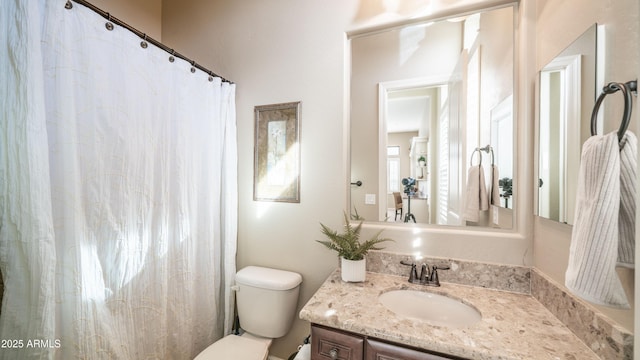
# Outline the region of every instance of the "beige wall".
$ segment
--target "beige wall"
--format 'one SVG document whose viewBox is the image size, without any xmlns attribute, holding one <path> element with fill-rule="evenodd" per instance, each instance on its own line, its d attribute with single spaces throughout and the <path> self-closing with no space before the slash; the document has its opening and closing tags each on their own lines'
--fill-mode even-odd
<svg viewBox="0 0 640 360">
<path fill-rule="evenodd" d="M 162 42 L 161 34 L 162 6 L 162 0 L 89 0 L 90 3 L 105 11 L 109 12 L 113 16 L 121 20 L 146 34 L 150 37 Z"/>
<path fill-rule="evenodd" d="M 616 81 L 627 81 L 638 78 L 639 58 L 639 39 L 638 0 L 620 0 L 607 2 L 576 0 L 555 1 L 551 0 L 538 0 L 536 8 L 536 57 L 537 71 L 541 68 L 584 32 L 588 28 L 595 23 L 604 24 L 606 33 L 606 63 L 605 82 Z M 534 266 L 550 276 L 560 284 L 564 284 L 564 273 L 567 266 L 572 227 L 536 217 L 534 231 Z M 597 307 L 629 330 L 633 329 L 633 310 L 617 310 L 605 307 Z M 633 271 L 623 270 L 619 273 L 633 304 Z M 605 132 L 613 131 L 619 126 L 620 112 L 605 115 Z M 635 111 L 630 129 L 637 133 L 640 111 Z"/>
</svg>

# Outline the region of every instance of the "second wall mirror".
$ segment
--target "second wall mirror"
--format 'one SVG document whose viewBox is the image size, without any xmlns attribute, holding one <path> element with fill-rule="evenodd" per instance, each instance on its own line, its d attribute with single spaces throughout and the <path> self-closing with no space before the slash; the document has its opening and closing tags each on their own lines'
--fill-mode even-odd
<svg viewBox="0 0 640 360">
<path fill-rule="evenodd" d="M 565 49 L 540 70 L 538 111 L 539 117 L 538 140 L 538 216 L 566 224 L 573 224 L 580 159 L 581 146 L 590 135 L 590 118 L 596 95 L 597 25 L 594 24 Z"/>
</svg>

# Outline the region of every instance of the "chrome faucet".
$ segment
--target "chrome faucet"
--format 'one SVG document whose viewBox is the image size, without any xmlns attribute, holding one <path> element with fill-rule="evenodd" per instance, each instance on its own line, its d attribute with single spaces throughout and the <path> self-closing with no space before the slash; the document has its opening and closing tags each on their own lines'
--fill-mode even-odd
<svg viewBox="0 0 640 360">
<path fill-rule="evenodd" d="M 440 284 L 437 270 L 448 270 L 451 268 L 448 266 L 432 266 L 430 270 L 429 267 L 426 263 L 422 263 L 420 275 L 418 277 L 417 271 L 417 267 L 415 263 L 411 263 L 403 261 L 399 262 L 403 265 L 410 266 L 411 268 L 409 277 L 408 282 L 415 284 L 420 284 L 428 286 L 435 286 L 439 288 Z"/>
<path fill-rule="evenodd" d="M 421 267 L 421 270 L 419 279 L 422 284 L 428 280 L 427 278 L 430 277 L 429 272 L 429 268 L 427 264 L 425 263 L 423 263 Z"/>
</svg>

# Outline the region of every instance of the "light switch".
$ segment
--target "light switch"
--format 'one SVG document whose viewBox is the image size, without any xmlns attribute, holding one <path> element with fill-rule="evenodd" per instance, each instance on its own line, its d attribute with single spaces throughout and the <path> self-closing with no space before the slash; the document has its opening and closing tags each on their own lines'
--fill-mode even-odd
<svg viewBox="0 0 640 360">
<path fill-rule="evenodd" d="M 365 204 L 371 205 L 375 205 L 376 203 L 376 194 L 365 194 Z"/>
</svg>

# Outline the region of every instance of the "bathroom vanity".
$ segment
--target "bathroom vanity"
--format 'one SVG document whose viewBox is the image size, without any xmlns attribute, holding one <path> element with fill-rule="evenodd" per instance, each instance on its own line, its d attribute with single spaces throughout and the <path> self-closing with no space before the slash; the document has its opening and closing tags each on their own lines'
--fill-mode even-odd
<svg viewBox="0 0 640 360">
<path fill-rule="evenodd" d="M 393 360 L 429 360 L 452 359 L 461 359 L 456 357 L 451 357 L 440 355 L 398 344 L 383 341 L 370 337 L 313 324 L 311 330 L 312 340 L 314 344 L 311 355 L 311 360 L 329 359 L 352 360 L 374 360 L 378 359 Z"/>
<path fill-rule="evenodd" d="M 443 282 L 441 287 L 428 287 L 407 282 L 407 277 L 368 272 L 366 281 L 361 283 L 348 283 L 340 281 L 340 273 L 337 269 L 328 278 L 300 312 L 300 318 L 312 323 L 312 359 L 444 359 L 599 359 L 595 354 L 541 304 L 530 295 Z M 431 322 L 395 313 L 379 301 L 380 295 L 394 290 L 422 291 L 446 296 L 476 309 L 481 315 L 481 319 L 469 325 L 435 325 Z M 408 308 L 419 304 L 407 303 Z"/>
</svg>

